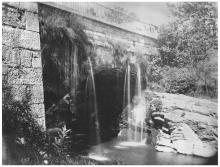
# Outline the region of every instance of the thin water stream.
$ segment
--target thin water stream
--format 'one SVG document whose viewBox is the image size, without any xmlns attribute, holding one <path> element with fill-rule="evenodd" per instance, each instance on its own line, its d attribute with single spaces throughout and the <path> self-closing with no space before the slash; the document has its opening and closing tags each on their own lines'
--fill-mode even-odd
<svg viewBox="0 0 220 167">
<path fill-rule="evenodd" d="M 91 108 L 92 112 L 90 121 L 93 122 L 92 120 L 96 119 L 95 120 L 95 132 L 94 132 L 94 128 L 93 130 L 92 128 L 90 133 L 91 133 L 95 133 L 95 137 L 96 143 L 100 143 L 101 139 L 100 138 L 100 128 L 98 112 L 97 103 L 96 90 L 94 78 L 94 75 L 92 63 L 90 57 L 88 59 L 90 70 L 90 76 L 88 82 L 86 84 L 86 88 L 88 88 L 89 86 L 90 90 L 89 88 L 90 94 L 89 92 L 90 96 L 89 102 L 91 103 L 92 101 L 92 110 Z"/>
</svg>

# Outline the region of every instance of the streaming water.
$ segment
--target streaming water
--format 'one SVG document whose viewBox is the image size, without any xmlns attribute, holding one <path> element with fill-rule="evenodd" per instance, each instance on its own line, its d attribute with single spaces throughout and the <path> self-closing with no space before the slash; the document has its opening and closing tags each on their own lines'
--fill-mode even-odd
<svg viewBox="0 0 220 167">
<path fill-rule="evenodd" d="M 134 140 L 138 142 L 142 142 L 145 136 L 144 135 L 144 124 L 146 116 L 146 108 L 145 99 L 142 95 L 141 90 L 142 90 L 141 79 L 141 69 L 139 64 L 137 62 L 136 66 L 137 70 L 136 88 L 136 93 L 135 97 L 134 106 L 133 110 L 131 110 L 135 124 L 135 135 Z M 137 134 L 138 129 L 140 131 L 140 135 L 138 137 L 138 132 Z"/>
<path fill-rule="evenodd" d="M 141 99 L 141 88 L 142 90 L 141 81 L 141 69 L 139 64 L 135 65 L 137 66 L 137 93 L 136 93 L 139 99 Z"/>
<path fill-rule="evenodd" d="M 126 108 L 127 112 L 127 120 L 128 124 L 127 139 L 130 140 L 132 139 L 131 128 L 131 119 L 132 115 L 130 115 L 131 113 L 131 98 L 130 83 L 130 67 L 129 63 L 128 63 L 125 75 L 124 86 L 124 91 L 123 89 L 124 94 L 123 97 L 123 108 Z"/>
<path fill-rule="evenodd" d="M 141 81 L 141 69 L 139 64 L 137 62 L 136 69 L 137 67 L 136 90 L 135 96 L 133 100 L 133 107 L 131 107 L 131 92 L 130 87 L 131 87 L 130 83 L 131 75 L 130 69 L 130 65 L 128 64 L 125 75 L 124 86 L 124 108 L 126 108 L 127 114 L 127 120 L 128 124 L 127 133 L 127 140 L 130 141 L 142 142 L 143 141 L 145 137 L 144 132 L 144 123 L 146 116 L 146 106 L 144 97 L 143 97 L 141 92 L 142 88 Z M 127 99 L 127 104 L 126 102 Z"/>
<path fill-rule="evenodd" d="M 92 98 L 90 98 L 89 99 L 89 103 L 90 105 L 88 106 L 93 108 L 93 109 L 89 108 L 89 110 L 91 109 L 92 113 L 90 113 L 90 117 L 91 117 L 90 119 L 93 124 L 93 119 L 95 122 L 95 133 L 96 143 L 100 143 L 100 129 L 99 120 L 97 104 L 96 90 L 95 85 L 93 69 L 92 63 L 90 57 L 88 59 L 90 70 L 90 76 L 87 81 L 86 86 L 86 88 L 89 88 L 90 94 L 89 92 L 90 96 L 91 97 L 92 95 Z M 94 133 L 92 130 L 90 133 Z"/>
</svg>

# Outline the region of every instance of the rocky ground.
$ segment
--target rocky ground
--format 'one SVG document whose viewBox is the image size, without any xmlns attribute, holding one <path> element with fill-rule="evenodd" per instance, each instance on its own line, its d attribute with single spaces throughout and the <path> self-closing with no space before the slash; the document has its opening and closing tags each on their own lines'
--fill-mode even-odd
<svg viewBox="0 0 220 167">
<path fill-rule="evenodd" d="M 161 124 L 156 128 L 159 133 L 156 133 L 154 146 L 156 150 L 160 151 L 169 152 L 179 152 L 177 153 L 196 155 L 204 157 L 210 157 L 214 155 L 217 151 L 218 139 L 218 107 L 217 103 L 213 102 L 203 99 L 195 98 L 183 95 L 179 95 L 166 93 L 162 93 L 146 91 L 145 94 L 146 99 L 149 101 L 150 107 L 152 119 L 158 124 Z M 161 105 L 161 107 L 157 106 Z"/>
</svg>

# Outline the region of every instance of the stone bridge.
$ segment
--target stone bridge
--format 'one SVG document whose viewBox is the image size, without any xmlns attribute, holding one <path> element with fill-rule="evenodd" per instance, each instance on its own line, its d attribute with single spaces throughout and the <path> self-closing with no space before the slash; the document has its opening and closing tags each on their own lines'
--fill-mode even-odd
<svg viewBox="0 0 220 167">
<path fill-rule="evenodd" d="M 29 2 L 4 2 L 2 6 L 2 17 L 3 21 L 2 34 L 2 70 L 3 80 L 6 76 L 8 83 L 12 88 L 14 99 L 20 101 L 26 94 L 30 94 L 30 104 L 32 112 L 41 125 L 45 128 L 45 113 L 42 74 L 41 47 L 39 29 L 39 21 L 38 17 L 40 8 L 51 10 L 52 9 L 58 12 L 72 13 L 76 14 L 80 21 L 85 27 L 85 32 L 88 36 L 90 41 L 96 46 L 96 52 L 101 63 L 106 63 L 110 64 L 113 60 L 112 56 L 113 48 L 112 43 L 117 43 L 124 46 L 129 54 L 141 54 L 145 56 L 153 56 L 158 54 L 157 49 L 157 27 L 153 25 L 141 22 L 123 13 L 119 13 L 125 18 L 130 20 L 128 21 L 114 19 L 114 17 L 108 17 L 115 11 L 101 3 L 97 3 L 93 2 L 87 3 L 76 2 L 72 3 L 52 2 L 43 2 L 39 3 Z"/>
</svg>

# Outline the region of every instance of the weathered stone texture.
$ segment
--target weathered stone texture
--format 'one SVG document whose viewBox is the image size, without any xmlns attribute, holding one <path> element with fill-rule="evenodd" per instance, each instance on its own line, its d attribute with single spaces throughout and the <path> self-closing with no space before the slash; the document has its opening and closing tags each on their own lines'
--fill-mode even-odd
<svg viewBox="0 0 220 167">
<path fill-rule="evenodd" d="M 42 68 L 41 57 L 41 56 L 40 52 L 35 52 L 33 53 L 32 62 L 32 67 L 37 68 Z"/>
<path fill-rule="evenodd" d="M 19 49 L 15 48 L 14 50 L 12 47 L 4 46 L 3 44 L 2 49 L 2 62 L 7 65 L 13 67 L 21 66 L 20 65 L 20 58 Z"/>
<path fill-rule="evenodd" d="M 42 69 L 28 68 L 22 68 L 20 71 L 20 83 L 23 84 L 42 84 Z"/>
<path fill-rule="evenodd" d="M 38 15 L 30 12 L 27 12 L 25 13 L 26 17 L 26 30 L 35 31 L 35 32 L 39 32 L 39 24 Z"/>
<path fill-rule="evenodd" d="M 26 67 L 32 67 L 32 61 L 33 53 L 36 53 L 28 50 L 20 50 L 21 64 L 21 66 Z"/>
<path fill-rule="evenodd" d="M 13 97 L 15 101 L 21 101 L 27 99 L 25 98 L 29 98 L 27 96 L 28 90 L 27 92 L 28 86 L 26 85 L 11 85 L 12 87 L 11 92 L 12 90 Z"/>
<path fill-rule="evenodd" d="M 18 84 L 20 83 L 20 79 L 19 70 L 18 68 L 9 68 L 9 67 L 5 65 L 4 67 L 3 65 L 4 71 L 3 69 L 5 77 L 5 78 L 7 81 L 9 85 L 14 84 Z"/>
<path fill-rule="evenodd" d="M 7 73 L 8 83 L 11 84 L 28 84 L 32 85 L 35 84 L 39 85 L 42 84 L 42 70 L 38 68 L 39 69 L 29 68 L 7 68 Z"/>
<path fill-rule="evenodd" d="M 44 117 L 44 105 L 42 104 L 31 104 L 30 106 L 31 112 L 35 118 L 40 118 Z"/>
<path fill-rule="evenodd" d="M 18 46 L 18 41 L 21 35 L 21 31 L 23 30 L 13 28 L 9 26 L 3 26 L 2 29 L 2 43 L 8 46 L 12 46 L 14 47 Z"/>
<path fill-rule="evenodd" d="M 26 22 L 25 16 L 25 12 L 24 11 L 20 11 L 20 10 L 8 7 L 3 6 L 2 13 L 2 20 L 3 24 L 9 25 L 14 27 L 25 28 Z"/>
<path fill-rule="evenodd" d="M 43 86 L 44 85 L 33 85 L 29 87 L 31 89 L 29 89 L 31 97 L 30 98 L 30 103 L 41 103 L 41 105 L 44 101 Z"/>
<path fill-rule="evenodd" d="M 113 26 L 112 26 L 105 24 L 101 24 L 98 22 L 85 18 L 80 18 L 79 16 L 78 21 L 79 21 L 85 26 L 87 31 L 89 31 L 93 33 L 97 33 L 94 35 L 103 34 L 106 36 L 109 36 L 113 38 L 117 37 L 121 39 L 120 40 L 133 41 L 139 43 L 143 43 L 152 47 L 156 47 L 157 45 L 155 41 L 156 40 L 151 38 L 145 37 L 144 37 L 141 35 L 137 34 L 127 31 L 122 30 Z"/>
<path fill-rule="evenodd" d="M 17 9 L 29 11 L 34 13 L 38 13 L 38 4 L 33 2 L 4 2 L 3 5 L 9 6 L 13 7 Z"/>
<path fill-rule="evenodd" d="M 10 67 L 17 67 L 21 66 L 22 67 L 26 67 L 31 68 L 29 67 L 37 68 L 41 68 L 41 57 L 40 52 L 32 51 L 24 49 L 15 48 L 8 46 L 3 45 L 2 48 L 2 62 Z"/>
<path fill-rule="evenodd" d="M 2 42 L 3 44 L 8 46 L 24 48 L 32 50 L 40 50 L 40 37 L 39 33 L 32 32 L 15 28 L 14 28 L 7 26 L 3 26 L 2 29 Z"/>
<path fill-rule="evenodd" d="M 2 44 L 3 42 L 3 44 L 8 46 L 24 48 L 32 50 L 40 50 L 40 38 L 39 33 L 19 29 L 10 27 L 11 26 L 3 26 Z"/>
<path fill-rule="evenodd" d="M 44 100 L 43 89 L 43 85 L 32 85 L 24 84 L 26 85 L 19 84 L 21 85 L 16 84 L 14 85 L 9 85 L 13 87 L 12 88 L 11 90 L 13 95 L 14 100 L 19 101 L 25 100 L 26 99 L 31 104 L 43 104 Z"/>
<path fill-rule="evenodd" d="M 86 29 L 85 31 L 88 36 L 90 41 L 96 46 L 105 48 L 114 49 L 113 47 L 115 47 L 112 45 L 118 44 L 124 48 L 125 48 L 126 51 L 141 54 L 153 55 L 157 55 L 159 54 L 157 49 L 155 45 L 153 44 L 156 43 L 152 40 L 146 40 L 145 37 L 135 36 L 134 36 L 131 34 L 127 33 L 127 36 L 121 35 L 124 33 L 120 34 L 116 34 L 114 31 L 111 35 L 107 33 L 96 32 L 96 28 L 95 27 L 93 31 L 91 30 Z M 134 38 L 132 39 L 131 37 L 133 36 Z"/>
<path fill-rule="evenodd" d="M 3 80 L 8 82 L 3 87 L 7 88 L 11 87 L 11 93 L 15 101 L 21 101 L 25 99 L 29 102 L 32 113 L 40 125 L 45 129 L 45 125 L 44 102 L 41 61 L 40 48 L 39 22 L 38 19 L 38 8 L 37 3 L 29 2 L 3 2 L 3 11 L 2 44 L 2 68 Z M 6 95 L 6 91 L 2 93 Z M 4 89 L 5 91 L 8 89 Z"/>
<path fill-rule="evenodd" d="M 32 32 L 28 31 L 24 30 L 26 31 L 22 31 L 20 38 L 20 46 L 28 49 L 35 50 L 40 50 L 40 37 L 39 33 Z"/>
</svg>

